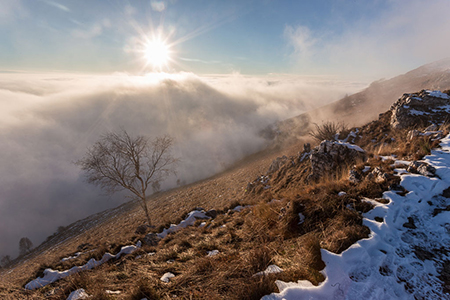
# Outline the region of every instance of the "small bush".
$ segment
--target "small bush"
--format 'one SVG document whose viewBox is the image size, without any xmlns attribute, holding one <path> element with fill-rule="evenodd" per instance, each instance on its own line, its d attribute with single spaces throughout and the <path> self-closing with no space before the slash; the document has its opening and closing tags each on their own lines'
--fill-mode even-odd
<svg viewBox="0 0 450 300">
<path fill-rule="evenodd" d="M 310 135 L 315 139 L 320 142 L 324 140 L 335 140 L 337 135 L 341 135 L 343 133 L 348 132 L 348 130 L 347 126 L 343 123 L 339 123 L 328 121 L 321 124 L 322 125 L 314 124 L 315 128 L 315 131 L 310 132 Z"/>
</svg>

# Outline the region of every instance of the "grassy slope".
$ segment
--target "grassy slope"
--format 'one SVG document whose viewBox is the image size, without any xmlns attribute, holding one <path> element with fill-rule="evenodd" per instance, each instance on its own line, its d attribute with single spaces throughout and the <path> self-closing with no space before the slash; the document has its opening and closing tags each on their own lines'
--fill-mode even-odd
<svg viewBox="0 0 450 300">
<path fill-rule="evenodd" d="M 100 258 L 105 251 L 116 253 L 121 246 L 133 243 L 144 236 L 133 233 L 137 226 L 144 223 L 145 219 L 138 206 L 128 205 L 104 218 L 96 224 L 92 218 L 78 224 L 77 228 L 90 228 L 74 236 L 70 228 L 60 234 L 60 242 L 47 244 L 9 270 L 1 272 L 0 299 L 65 299 L 72 290 L 83 287 L 97 299 L 167 299 L 175 295 L 182 299 L 256 299 L 275 290 L 274 280 L 295 281 L 305 278 L 316 284 L 324 279 L 319 272 L 324 266 L 320 258 L 320 247 L 340 253 L 358 239 L 367 236 L 368 230 L 362 224 L 361 213 L 371 208 L 362 201 L 363 197 L 376 198 L 396 180 L 389 162 L 381 162 L 375 155 L 395 153 L 400 157 L 417 158 L 425 154 L 432 145 L 429 140 L 420 138 L 413 143 L 406 143 L 406 131 L 391 131 L 388 125 L 389 113 L 360 129 L 364 137 L 357 143 L 370 152 L 368 162 L 357 164 L 358 169 L 365 165 L 378 166 L 391 175 L 387 182 L 377 183 L 366 179 L 354 186 L 345 179 L 348 169 L 343 168 L 339 174 L 316 183 L 304 183 L 309 166 L 307 161 L 287 164 L 271 176 L 270 189 L 260 189 L 253 193 L 245 192 L 248 183 L 265 172 L 273 159 L 284 154 L 296 159 L 298 150 L 302 149 L 300 142 L 281 149 L 266 151 L 252 156 L 242 161 L 226 172 L 203 181 L 156 195 L 149 201 L 155 225 L 165 225 L 169 222 L 177 223 L 185 213 L 198 206 L 208 209 L 225 209 L 238 203 L 258 204 L 240 213 L 223 214 L 216 218 L 209 228 L 192 227 L 167 237 L 156 247 L 146 247 L 137 253 L 103 265 L 99 268 L 66 278 L 37 291 L 25 292 L 22 287 L 25 283 L 34 278 L 46 267 L 62 270 L 85 263 L 91 257 Z M 94 251 L 68 263 L 61 264 L 60 259 L 76 252 L 79 244 L 91 244 Z M 273 263 L 283 268 L 285 272 L 264 278 L 251 276 Z M 177 275 L 170 284 L 160 283 L 159 278 L 168 270 Z M 222 253 L 215 257 L 206 257 L 207 251 L 217 249 Z M 120 295 L 111 296 L 105 293 L 106 289 L 123 291 Z M 144 254 L 143 250 L 157 254 L 136 260 L 135 256 Z M 306 218 L 305 223 L 298 225 L 300 211 Z M 338 196 L 339 191 L 344 191 L 348 194 L 342 198 Z M 355 210 L 347 209 L 350 204 Z M 378 142 L 373 144 L 374 137 Z"/>
</svg>

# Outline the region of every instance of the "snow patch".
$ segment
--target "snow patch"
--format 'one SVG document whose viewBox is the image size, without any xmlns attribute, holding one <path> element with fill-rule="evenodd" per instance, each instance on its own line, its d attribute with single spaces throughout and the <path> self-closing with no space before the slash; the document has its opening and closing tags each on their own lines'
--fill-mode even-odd
<svg viewBox="0 0 450 300">
<path fill-rule="evenodd" d="M 194 225 L 197 219 L 210 219 L 210 217 L 205 214 L 205 211 L 194 210 L 189 213 L 186 218 L 177 225 L 172 223 L 168 229 L 164 229 L 162 232 L 157 234 L 157 235 L 160 239 L 164 238 L 170 233 L 176 232 L 186 227 Z"/>
<path fill-rule="evenodd" d="M 438 90 L 430 91 L 432 90 L 426 90 L 426 92 L 429 96 L 434 97 L 445 99 L 450 99 L 450 97 L 446 94 Z"/>
<path fill-rule="evenodd" d="M 176 276 L 173 273 L 169 272 L 165 273 L 160 279 L 161 281 L 165 283 L 169 283 L 171 278 L 173 278 Z"/>
<path fill-rule="evenodd" d="M 212 256 L 218 255 L 219 254 L 219 250 L 214 250 L 210 251 L 207 251 L 207 256 L 211 257 Z"/>
<path fill-rule="evenodd" d="M 356 150 L 356 151 L 360 152 L 365 153 L 365 151 L 363 149 L 356 145 L 348 143 L 349 142 L 338 141 L 334 141 L 333 143 L 345 146 L 350 149 Z"/>
<path fill-rule="evenodd" d="M 25 289 L 30 290 L 43 287 L 44 286 L 71 275 L 77 273 L 81 271 L 92 269 L 108 261 L 113 258 L 118 258 L 122 255 L 126 254 L 130 254 L 140 248 L 142 244 L 139 240 L 136 245 L 124 246 L 115 256 L 109 253 L 105 253 L 102 258 L 102 259 L 98 261 L 93 258 L 85 264 L 81 266 L 75 266 L 68 270 L 64 271 L 59 271 L 50 269 L 46 269 L 42 272 L 44 273 L 43 277 L 40 277 L 31 281 L 25 285 Z"/>
<path fill-rule="evenodd" d="M 253 277 L 260 276 L 266 276 L 270 274 L 274 274 L 282 272 L 283 270 L 279 267 L 275 265 L 269 265 L 265 270 L 257 273 L 253 275 Z"/>
<path fill-rule="evenodd" d="M 298 213 L 299 217 L 299 220 L 298 225 L 302 225 L 300 224 L 304 223 L 305 219 L 305 217 L 302 213 Z"/>
</svg>

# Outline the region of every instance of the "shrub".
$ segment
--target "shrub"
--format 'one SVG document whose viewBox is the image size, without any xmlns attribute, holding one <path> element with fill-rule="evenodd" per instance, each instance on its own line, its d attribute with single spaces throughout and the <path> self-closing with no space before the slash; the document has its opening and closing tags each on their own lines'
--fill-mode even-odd
<svg viewBox="0 0 450 300">
<path fill-rule="evenodd" d="M 337 135 L 348 131 L 348 130 L 347 126 L 343 123 L 338 123 L 334 122 L 328 121 L 321 124 L 322 125 L 314 124 L 315 128 L 315 131 L 310 132 L 310 135 L 315 139 L 319 141 L 319 142 L 325 140 L 335 140 Z"/>
</svg>

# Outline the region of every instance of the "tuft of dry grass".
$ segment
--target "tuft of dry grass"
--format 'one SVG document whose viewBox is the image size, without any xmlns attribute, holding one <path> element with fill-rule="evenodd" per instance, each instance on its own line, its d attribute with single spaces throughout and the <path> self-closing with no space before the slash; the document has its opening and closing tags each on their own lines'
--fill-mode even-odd
<svg viewBox="0 0 450 300">
<path fill-rule="evenodd" d="M 332 141 L 336 139 L 336 136 L 341 135 L 343 136 L 349 133 L 348 126 L 343 123 L 328 121 L 326 121 L 320 125 L 316 124 L 314 124 L 315 128 L 315 130 L 309 133 L 314 139 L 320 142 L 324 140 L 330 140 Z"/>
</svg>

